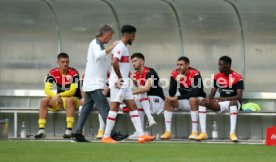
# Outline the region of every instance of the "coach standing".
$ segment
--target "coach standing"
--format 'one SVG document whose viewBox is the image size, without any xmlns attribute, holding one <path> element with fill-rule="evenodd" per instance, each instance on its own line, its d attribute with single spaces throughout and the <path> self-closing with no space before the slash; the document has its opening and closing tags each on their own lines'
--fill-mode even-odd
<svg viewBox="0 0 276 162">
<path fill-rule="evenodd" d="M 107 43 L 111 40 L 114 30 L 109 26 L 104 24 L 100 29 L 98 34 L 95 39 L 91 41 L 88 50 L 87 60 L 85 72 L 85 76 L 83 84 L 83 91 L 85 91 L 85 99 L 84 104 L 80 113 L 80 116 L 78 120 L 76 132 L 75 137 L 76 142 L 88 142 L 82 134 L 83 128 L 87 118 L 89 115 L 95 103 L 99 110 L 99 112 L 105 122 L 109 111 L 109 106 L 108 102 L 106 98 L 102 92 L 105 86 L 106 82 L 106 77 L 108 68 L 107 57 L 108 53 L 114 48 L 118 41 L 116 41 L 109 47 L 105 49 L 103 45 Z"/>
</svg>

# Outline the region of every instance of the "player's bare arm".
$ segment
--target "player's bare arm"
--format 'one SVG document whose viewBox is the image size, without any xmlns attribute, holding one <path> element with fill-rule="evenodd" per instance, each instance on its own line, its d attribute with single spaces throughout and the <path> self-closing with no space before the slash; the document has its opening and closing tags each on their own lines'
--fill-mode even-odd
<svg viewBox="0 0 276 162">
<path fill-rule="evenodd" d="M 134 95 L 144 93 L 149 91 L 153 82 L 154 81 L 150 78 L 146 80 L 145 86 L 141 86 L 135 89 L 133 92 Z"/>
<path fill-rule="evenodd" d="M 117 88 L 120 88 L 122 85 L 123 80 L 122 77 L 120 70 L 119 63 L 119 59 L 115 57 L 112 59 L 112 65 L 116 74 L 118 78 L 118 80 L 115 84 L 116 89 Z"/>
</svg>

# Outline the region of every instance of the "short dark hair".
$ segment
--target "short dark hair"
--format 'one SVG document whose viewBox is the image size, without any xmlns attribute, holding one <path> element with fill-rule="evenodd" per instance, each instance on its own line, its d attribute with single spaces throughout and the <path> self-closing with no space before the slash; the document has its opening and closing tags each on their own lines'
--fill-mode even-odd
<svg viewBox="0 0 276 162">
<path fill-rule="evenodd" d="M 63 53 L 59 53 L 57 57 L 57 59 L 64 58 L 69 58 L 69 55 L 65 53 L 61 52 Z"/>
<path fill-rule="evenodd" d="M 134 26 L 130 25 L 123 25 L 121 29 L 121 32 L 122 34 L 127 33 L 135 33 L 136 32 L 136 28 Z"/>
<path fill-rule="evenodd" d="M 140 53 L 136 52 L 138 53 L 133 53 L 131 57 L 131 59 L 135 58 L 135 57 L 140 59 L 145 60 L 145 58 L 143 54 L 141 53 Z"/>
<path fill-rule="evenodd" d="M 231 65 L 232 61 L 232 59 L 228 56 L 222 56 L 222 58 L 221 56 L 219 60 L 225 62 L 223 63 L 227 64 Z"/>
<path fill-rule="evenodd" d="M 184 61 L 184 62 L 189 64 L 190 62 L 189 58 L 185 56 L 182 56 L 178 58 L 178 61 Z"/>
</svg>

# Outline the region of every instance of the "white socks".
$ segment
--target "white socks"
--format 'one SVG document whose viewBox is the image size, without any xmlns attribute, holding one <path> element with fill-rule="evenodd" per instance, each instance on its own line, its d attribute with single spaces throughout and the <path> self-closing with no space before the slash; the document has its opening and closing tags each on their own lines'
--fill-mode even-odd
<svg viewBox="0 0 276 162">
<path fill-rule="evenodd" d="M 198 116 L 198 111 L 191 111 L 190 114 L 191 114 L 192 128 L 192 132 L 198 132 L 198 118 L 199 114 Z"/>
<path fill-rule="evenodd" d="M 167 132 L 171 132 L 171 124 L 172 116 L 172 112 L 170 112 L 166 110 L 164 112 L 165 126 L 165 128 Z"/>
<path fill-rule="evenodd" d="M 138 113 L 140 117 L 141 122 L 142 130 L 144 130 L 144 118 L 145 114 L 143 109 L 141 108 L 137 108 L 138 112 Z"/>
<path fill-rule="evenodd" d="M 99 122 L 99 130 L 105 130 L 105 125 L 104 121 L 101 116 L 99 112 L 98 116 Z"/>
<path fill-rule="evenodd" d="M 153 120 L 153 116 L 151 114 L 150 109 L 150 105 L 149 98 L 142 98 L 141 100 L 140 98 L 140 103 L 144 111 L 144 112 L 146 115 L 148 119 L 149 120 Z"/>
<path fill-rule="evenodd" d="M 235 133 L 236 126 L 237 120 L 237 106 L 230 106 L 230 134 L 233 133 Z"/>
<path fill-rule="evenodd" d="M 130 111 L 129 114 L 131 118 L 131 120 L 134 126 L 136 131 L 138 134 L 138 136 L 140 136 L 144 135 L 144 133 L 142 129 L 140 117 L 137 110 L 133 110 L 135 111 Z"/>
<path fill-rule="evenodd" d="M 110 137 L 111 132 L 115 124 L 117 113 L 118 112 L 113 111 L 109 111 L 108 117 L 107 118 L 105 131 L 104 136 L 104 138 L 109 137 Z"/>
<path fill-rule="evenodd" d="M 201 130 L 202 133 L 206 133 L 206 107 L 202 106 L 199 106 L 199 112 L 198 110 L 199 116 L 199 118 Z"/>
</svg>

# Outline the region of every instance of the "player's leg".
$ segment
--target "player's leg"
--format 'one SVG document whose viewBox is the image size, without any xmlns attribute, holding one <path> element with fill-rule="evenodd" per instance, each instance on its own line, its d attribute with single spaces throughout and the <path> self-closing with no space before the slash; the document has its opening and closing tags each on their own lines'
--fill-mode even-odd
<svg viewBox="0 0 276 162">
<path fill-rule="evenodd" d="M 63 137 L 66 138 L 71 138 L 72 134 L 72 130 L 75 118 L 75 109 L 77 109 L 78 108 L 80 104 L 79 100 L 75 97 L 63 97 L 62 100 L 64 101 L 64 105 L 63 105 L 66 112 L 66 118 L 67 128 L 65 133 Z"/>
<path fill-rule="evenodd" d="M 137 95 L 142 97 L 138 97 L 140 98 L 140 103 L 144 111 L 144 112 L 146 115 L 148 119 L 149 125 L 150 127 L 156 124 L 156 123 L 152 115 L 151 116 L 150 108 L 150 104 L 149 99 L 146 94 L 142 94 L 144 95 Z"/>
<path fill-rule="evenodd" d="M 230 110 L 230 132 L 229 137 L 231 141 L 236 142 L 238 141 L 238 139 L 235 132 L 236 129 L 237 117 L 238 112 L 240 105 L 239 101 L 235 100 L 232 100 L 230 103 L 230 108 L 229 106 Z"/>
<path fill-rule="evenodd" d="M 170 139 L 171 137 L 171 126 L 172 116 L 172 112 L 173 108 L 178 108 L 179 106 L 178 100 L 174 101 L 165 101 L 164 115 L 165 125 L 165 132 L 161 137 L 161 139 Z"/>
<path fill-rule="evenodd" d="M 118 142 L 111 138 L 111 131 L 113 130 L 115 123 L 120 104 L 122 99 L 123 99 L 124 95 L 124 89 L 119 89 L 111 88 L 110 91 L 110 99 L 111 103 L 110 108 L 108 115 L 106 119 L 106 125 L 105 129 L 104 136 L 102 139 L 102 143 L 118 143 Z M 103 118 L 104 120 L 104 117 Z"/>
<path fill-rule="evenodd" d="M 208 136 L 206 130 L 206 120 L 207 108 L 212 110 L 215 111 L 220 111 L 220 106 L 217 101 L 213 99 L 209 100 L 209 102 L 208 103 L 206 99 L 202 99 L 199 103 L 199 121 L 200 123 L 201 131 L 200 135 L 195 139 L 199 141 L 206 139 L 208 139 Z"/>
<path fill-rule="evenodd" d="M 145 116 L 144 110 L 141 105 L 140 100 L 140 98 L 135 98 L 134 100 L 137 107 L 138 113 L 140 118 L 142 130 L 144 131 L 144 114 Z M 137 132 L 135 130 L 134 133 L 129 136 L 128 139 L 135 140 L 137 140 L 139 136 Z"/>
<path fill-rule="evenodd" d="M 139 113 L 138 115 L 137 107 L 133 99 L 133 97 L 131 97 L 132 93 L 131 90 L 126 94 L 126 100 L 124 100 L 126 106 L 130 108 L 130 112 L 129 112 L 131 119 L 132 122 L 139 137 L 138 138 L 138 142 L 141 143 L 147 142 L 151 141 L 155 139 L 155 137 L 145 134 L 143 130 L 142 129 L 140 118 Z"/>
<path fill-rule="evenodd" d="M 111 131 L 113 130 L 116 120 L 118 109 L 119 111 L 120 102 L 115 102 L 111 101 L 111 105 L 110 110 L 107 117 L 105 130 L 104 135 L 102 139 L 102 143 L 118 143 L 118 142 L 111 138 Z"/>
<path fill-rule="evenodd" d="M 192 97 L 190 98 L 189 99 L 190 111 L 192 126 L 192 132 L 190 136 L 189 137 L 190 140 L 195 140 L 198 135 L 198 111 L 199 99 L 196 97 Z"/>
<path fill-rule="evenodd" d="M 47 116 L 48 114 L 48 107 L 50 106 L 49 103 L 51 99 L 50 97 L 44 97 L 42 100 L 41 98 L 39 113 L 38 126 L 39 124 L 39 130 L 37 134 L 35 136 L 36 139 L 42 138 L 46 136 L 45 129 Z"/>
</svg>

